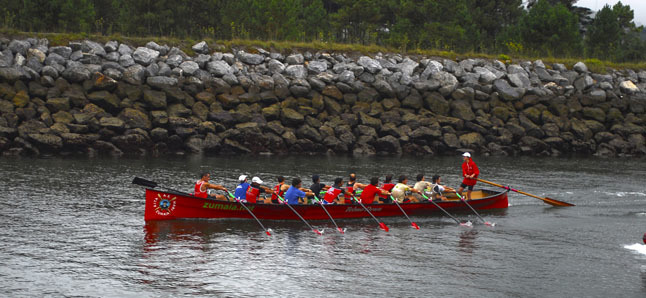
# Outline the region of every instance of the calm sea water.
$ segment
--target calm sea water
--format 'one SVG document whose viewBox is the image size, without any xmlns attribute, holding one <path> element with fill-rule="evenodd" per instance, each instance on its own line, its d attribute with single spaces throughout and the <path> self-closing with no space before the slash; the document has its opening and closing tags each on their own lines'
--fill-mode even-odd
<svg viewBox="0 0 646 298">
<path fill-rule="evenodd" d="M 253 220 L 184 220 L 144 223 L 144 189 L 130 183 L 135 175 L 153 180 L 167 187 L 190 191 L 198 172 L 211 170 L 214 181 L 232 188 L 239 174 L 257 175 L 269 183 L 278 175 L 302 177 L 307 186 L 312 173 L 320 173 L 323 182 L 330 183 L 334 177 L 356 172 L 361 182 L 376 174 L 442 174 L 447 185 L 458 187 L 461 158 L 436 157 L 420 158 L 359 158 L 319 157 L 202 158 L 196 157 L 161 159 L 96 159 L 74 158 L 35 159 L 0 159 L 0 240 L 0 296 L 104 296 L 127 297 L 190 296 L 289 296 L 312 297 L 346 296 L 553 297 L 646 297 L 646 248 L 639 244 L 646 229 L 646 159 L 512 158 L 475 157 L 483 179 L 502 183 L 530 193 L 574 203 L 576 207 L 556 208 L 530 197 L 510 193 L 510 208 L 504 212 L 482 212 L 486 220 L 497 224 L 493 227 L 478 224 L 471 228 L 459 226 L 444 216 L 412 217 L 422 229 L 416 231 L 405 218 L 385 218 L 391 232 L 381 231 L 372 219 L 340 220 L 339 225 L 348 229 L 345 235 L 336 233 L 329 221 L 311 222 L 315 227 L 326 230 L 323 236 L 314 235 L 302 222 L 264 221 L 273 231 L 273 236 L 267 237 Z M 460 219 L 477 221 L 473 215 L 457 214 Z"/>
</svg>

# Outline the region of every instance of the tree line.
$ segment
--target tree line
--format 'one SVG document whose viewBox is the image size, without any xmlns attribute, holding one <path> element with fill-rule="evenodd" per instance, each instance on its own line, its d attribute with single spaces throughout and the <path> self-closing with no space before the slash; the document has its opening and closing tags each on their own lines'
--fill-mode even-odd
<svg viewBox="0 0 646 298">
<path fill-rule="evenodd" d="M 444 50 L 465 53 L 471 52 L 497 54 L 562 57 L 588 57 L 621 62 L 643 60 L 646 56 L 646 42 L 639 37 L 643 28 L 635 26 L 633 10 L 620 2 L 611 7 L 607 5 L 595 14 L 588 9 L 575 6 L 577 0 L 530 0 L 525 3 L 521 0 L 171 0 L 0 0 L 2 27 L 32 32 L 58 32 L 116 34 L 131 36 L 166 36 L 182 38 L 247 39 L 296 41 L 304 42 L 317 41 L 342 43 L 373 44 L 405 50 L 424 49 Z"/>
</svg>

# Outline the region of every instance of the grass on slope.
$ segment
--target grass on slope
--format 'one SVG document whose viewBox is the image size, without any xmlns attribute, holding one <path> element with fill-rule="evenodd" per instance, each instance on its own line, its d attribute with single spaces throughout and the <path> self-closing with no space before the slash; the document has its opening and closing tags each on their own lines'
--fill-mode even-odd
<svg viewBox="0 0 646 298">
<path fill-rule="evenodd" d="M 481 53 L 458 53 L 446 51 L 421 49 L 402 51 L 401 49 L 391 48 L 375 45 L 347 44 L 316 41 L 310 42 L 278 41 L 248 40 L 244 39 L 218 40 L 205 38 L 205 40 L 211 49 L 217 49 L 225 51 L 235 48 L 244 49 L 249 52 L 254 52 L 256 47 L 283 53 L 290 53 L 294 51 L 314 51 L 341 52 L 353 55 L 369 55 L 377 53 L 400 53 L 406 55 L 411 55 L 454 59 L 473 58 L 498 59 L 508 64 L 523 61 L 532 61 L 540 59 L 547 65 L 560 63 L 571 69 L 574 64 L 580 61 L 584 62 L 590 71 L 597 73 L 606 73 L 612 69 L 632 69 L 636 71 L 646 69 L 646 62 L 618 63 L 593 59 L 587 59 L 578 57 L 570 58 L 538 57 L 497 55 Z M 9 38 L 25 38 L 30 37 L 47 38 L 52 46 L 66 45 L 72 41 L 81 41 L 87 39 L 103 43 L 113 40 L 133 46 L 143 46 L 151 40 L 161 45 L 176 46 L 189 55 L 195 55 L 191 46 L 201 41 L 188 38 L 183 39 L 172 37 L 131 37 L 114 34 L 109 36 L 83 33 L 52 33 L 22 32 L 12 29 L 0 28 L 0 35 Z"/>
</svg>

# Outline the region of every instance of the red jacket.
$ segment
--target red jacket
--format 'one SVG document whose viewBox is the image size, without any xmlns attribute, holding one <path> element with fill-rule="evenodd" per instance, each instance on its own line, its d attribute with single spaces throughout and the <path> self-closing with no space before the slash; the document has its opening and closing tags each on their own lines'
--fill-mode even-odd
<svg viewBox="0 0 646 298">
<path fill-rule="evenodd" d="M 476 184 L 477 180 L 476 180 L 479 174 L 479 170 L 477 166 L 473 161 L 474 160 L 470 159 L 468 161 L 463 163 L 462 166 L 462 173 L 463 177 L 465 177 L 462 183 L 468 186 L 472 186 Z M 475 174 L 474 179 L 466 178 L 467 175 L 473 175 L 471 174 Z"/>
</svg>

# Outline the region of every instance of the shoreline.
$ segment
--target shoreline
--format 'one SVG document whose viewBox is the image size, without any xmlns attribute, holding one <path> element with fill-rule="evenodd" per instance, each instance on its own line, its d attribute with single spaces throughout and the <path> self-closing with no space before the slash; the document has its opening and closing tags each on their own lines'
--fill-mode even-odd
<svg viewBox="0 0 646 298">
<path fill-rule="evenodd" d="M 481 155 L 580 156 L 642 156 L 646 154 L 646 71 L 622 70 L 604 74 L 592 73 L 581 61 L 568 70 L 564 64 L 545 65 L 541 60 L 506 64 L 499 60 L 476 59 L 455 60 L 405 56 L 389 53 L 353 58 L 343 53 L 308 52 L 285 55 L 256 48 L 250 53 L 244 51 L 218 52 L 202 41 L 191 48 L 197 54 L 191 57 L 177 48 L 150 42 L 144 47 L 133 47 L 113 41 L 102 44 L 87 40 L 50 48 L 48 40 L 31 38 L 20 40 L 0 39 L 0 150 L 3 156 L 75 155 L 156 156 L 191 154 L 219 155 L 234 154 L 266 155 L 271 154 L 331 154 L 365 156 L 378 155 L 448 155 L 467 150 Z"/>
</svg>

